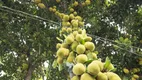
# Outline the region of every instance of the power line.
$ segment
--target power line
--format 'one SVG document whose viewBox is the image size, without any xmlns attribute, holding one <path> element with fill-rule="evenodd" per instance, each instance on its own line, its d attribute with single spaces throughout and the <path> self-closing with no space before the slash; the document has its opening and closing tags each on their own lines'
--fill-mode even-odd
<svg viewBox="0 0 142 80">
<path fill-rule="evenodd" d="M 128 44 L 122 43 L 118 43 L 113 40 L 112 40 L 105 38 L 95 35 L 87 34 L 89 35 L 93 37 L 93 36 L 107 41 L 118 44 L 126 46 Z M 129 46 L 137 49 L 142 49 L 142 48 L 133 46 Z"/>
<path fill-rule="evenodd" d="M 40 20 L 47 22 L 57 24 L 55 25 L 60 25 L 60 24 L 54 21 L 50 20 L 48 20 L 39 16 L 33 15 L 22 11 L 13 9 L 6 6 L 0 6 L 0 10 L 10 13 L 18 15 L 24 17 L 28 17 L 33 19 Z"/>
<path fill-rule="evenodd" d="M 100 40 L 100 41 L 105 42 L 108 41 L 111 42 L 110 44 L 112 45 L 116 45 L 112 43 L 112 42 L 115 42 L 116 43 L 115 41 L 94 35 L 91 35 L 91 34 L 87 34 L 93 37 L 97 37 L 101 39 L 97 39 L 97 40 Z M 132 51 L 127 50 L 117 45 L 118 48 L 120 49 L 136 55 L 135 55 L 140 56 L 142 57 L 142 55 Z M 134 46 L 131 46 L 131 47 L 139 48 Z M 121 45 L 124 45 L 123 43 L 120 43 Z M 125 46 L 127 45 L 125 44 Z M 101 38 L 102 38 L 102 39 Z"/>
</svg>

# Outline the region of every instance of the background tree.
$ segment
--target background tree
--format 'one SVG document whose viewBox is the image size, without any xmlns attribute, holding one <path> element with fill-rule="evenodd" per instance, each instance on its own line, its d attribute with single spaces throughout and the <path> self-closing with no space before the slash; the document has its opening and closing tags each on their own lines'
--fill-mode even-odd
<svg viewBox="0 0 142 80">
<path fill-rule="evenodd" d="M 66 70 L 59 72 L 57 68 L 53 70 L 52 64 L 54 59 L 55 47 L 55 43 L 59 41 L 56 40 L 56 36 L 58 36 L 60 27 L 60 22 L 59 18 L 55 16 L 52 12 L 50 12 L 48 8 L 54 6 L 58 6 L 57 8 L 65 13 L 69 13 L 68 12 L 67 6 L 71 6 L 74 0 L 61 0 L 63 3 L 56 3 L 55 0 L 41 0 L 47 8 L 43 9 L 38 8 L 37 5 L 30 0 L 1 0 L 0 3 L 4 5 L 0 7 L 0 46 L 0 70 L 5 72 L 7 74 L 0 77 L 1 80 L 10 79 L 10 80 L 17 79 L 25 79 L 30 77 L 31 75 L 33 80 L 39 78 L 46 75 L 49 80 L 54 79 L 66 79 L 65 74 L 66 74 Z M 117 71 L 120 75 L 124 75 L 123 68 L 127 68 L 130 70 L 134 68 L 140 68 L 140 72 L 137 72 L 138 75 L 141 75 L 142 70 L 138 58 L 142 58 L 141 49 L 142 40 L 141 36 L 142 32 L 141 21 L 142 15 L 141 9 L 141 5 L 142 1 L 140 0 L 134 1 L 136 0 L 109 0 L 111 1 L 105 0 L 92 0 L 91 5 L 84 7 L 79 5 L 79 6 L 75 8 L 78 14 L 84 18 L 87 25 L 88 22 L 91 26 L 86 26 L 87 32 L 93 37 L 93 41 L 96 45 L 99 56 L 104 60 L 105 56 L 109 56 L 114 64 L 116 65 Z M 15 10 L 19 10 L 31 14 L 31 15 L 26 14 L 11 10 L 10 11 L 7 7 L 11 8 Z M 43 67 L 46 60 L 49 63 L 48 68 Z M 129 78 L 134 73 L 130 74 L 131 75 L 125 74 Z M 37 15 L 43 18 L 41 18 L 34 16 L 33 15 Z M 82 0 L 76 0 L 80 2 Z M 6 7 L 2 7 L 4 6 L 8 6 Z"/>
</svg>

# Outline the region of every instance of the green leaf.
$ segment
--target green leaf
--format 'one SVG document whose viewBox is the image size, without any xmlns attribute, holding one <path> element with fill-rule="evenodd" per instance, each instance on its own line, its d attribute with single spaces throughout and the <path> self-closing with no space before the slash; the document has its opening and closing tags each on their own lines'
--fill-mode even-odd
<svg viewBox="0 0 142 80">
<path fill-rule="evenodd" d="M 106 58 L 104 66 L 104 69 L 108 69 L 107 68 L 110 64 L 111 62 L 109 58 L 107 56 Z"/>
<path fill-rule="evenodd" d="M 57 67 L 57 60 L 54 60 L 52 64 L 52 67 L 55 68 Z"/>
<path fill-rule="evenodd" d="M 63 42 L 63 40 L 58 37 L 56 37 L 57 40 L 61 42 Z"/>
<path fill-rule="evenodd" d="M 64 70 L 63 69 L 63 64 L 59 64 L 58 69 L 60 71 Z"/>
</svg>

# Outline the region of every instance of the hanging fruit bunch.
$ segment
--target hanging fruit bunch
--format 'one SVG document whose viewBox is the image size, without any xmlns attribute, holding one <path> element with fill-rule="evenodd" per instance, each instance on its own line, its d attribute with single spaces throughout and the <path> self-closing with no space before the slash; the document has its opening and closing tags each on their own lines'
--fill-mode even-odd
<svg viewBox="0 0 142 80">
<path fill-rule="evenodd" d="M 56 59 L 53 64 L 56 62 L 57 62 L 58 66 L 59 67 L 67 63 L 73 64 L 72 70 L 73 74 L 74 75 L 70 77 L 70 80 L 121 80 L 121 79 L 118 75 L 111 71 L 115 69 L 113 65 L 107 57 L 105 62 L 102 62 L 100 58 L 97 58 L 97 51 L 95 51 L 95 45 L 92 41 L 92 37 L 88 36 L 85 29 L 84 28 L 84 21 L 81 16 L 77 15 L 77 13 L 74 8 L 74 7 L 79 6 L 80 3 L 83 6 L 86 6 L 91 4 L 91 0 L 86 0 L 83 2 L 79 3 L 77 0 L 75 0 L 72 5 L 72 6 L 68 8 L 70 12 L 69 14 L 63 13 L 57 10 L 57 9 L 55 6 L 51 7 L 49 7 L 49 11 L 53 12 L 55 15 L 59 17 L 61 21 L 61 25 L 60 36 L 56 38 L 61 42 L 59 43 L 57 43 L 56 48 L 57 50 L 56 55 Z M 63 0 L 56 0 L 57 3 L 59 3 Z"/>
</svg>

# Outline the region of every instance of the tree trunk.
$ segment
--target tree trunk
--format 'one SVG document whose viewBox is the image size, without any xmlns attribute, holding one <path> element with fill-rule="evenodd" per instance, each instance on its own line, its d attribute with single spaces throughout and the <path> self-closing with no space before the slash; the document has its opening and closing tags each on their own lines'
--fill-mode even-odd
<svg viewBox="0 0 142 80">
<path fill-rule="evenodd" d="M 29 65 L 29 68 L 26 75 L 24 80 L 31 80 L 33 69 L 32 65 Z"/>
</svg>

